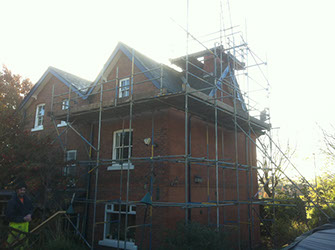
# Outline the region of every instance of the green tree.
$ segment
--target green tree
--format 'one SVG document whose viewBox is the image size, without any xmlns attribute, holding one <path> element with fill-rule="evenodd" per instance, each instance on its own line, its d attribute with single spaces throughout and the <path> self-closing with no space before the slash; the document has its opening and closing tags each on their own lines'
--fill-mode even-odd
<svg viewBox="0 0 335 250">
<path fill-rule="evenodd" d="M 27 79 L 22 79 L 20 75 L 14 74 L 4 66 L 0 74 L 0 168 L 0 189 L 14 189 L 16 180 L 20 179 L 24 179 L 27 183 L 32 194 L 35 198 L 36 205 L 43 210 L 43 217 L 47 216 L 46 212 L 49 210 L 55 210 L 59 209 L 59 205 L 52 202 L 62 200 L 57 198 L 58 190 L 66 188 L 65 178 L 61 175 L 64 164 L 63 159 L 63 154 L 58 147 L 54 146 L 50 137 L 46 136 L 34 136 L 28 131 L 24 130 L 23 116 L 18 109 L 21 102 L 32 86 L 31 82 Z"/>
<path fill-rule="evenodd" d="M 22 79 L 21 75 L 13 74 L 4 64 L 1 72 L 0 70 L 0 111 L 7 112 L 11 113 L 11 111 L 16 110 L 24 97 L 30 90 L 32 86 L 31 82 L 28 78 Z"/>
<path fill-rule="evenodd" d="M 328 222 L 328 220 L 324 213 L 331 217 L 331 218 L 335 217 L 335 179 L 333 175 L 328 174 L 324 174 L 324 175 L 317 177 L 317 184 L 314 188 L 314 191 L 310 186 L 304 197 L 306 201 L 313 200 L 317 207 L 313 206 L 313 204 L 309 204 L 310 206 L 307 212 L 309 220 L 309 224 L 311 228 L 314 228 L 322 225 Z"/>
<path fill-rule="evenodd" d="M 22 161 L 22 152 L 19 151 L 25 145 L 21 143 L 29 136 L 23 132 L 23 127 L 22 117 L 18 109 L 19 105 L 32 86 L 32 84 L 29 79 L 22 79 L 20 75 L 14 74 L 4 65 L 1 72 L 0 70 L 0 150 L 1 154 L 0 163 L 0 169 L 1 173 L 0 182 L 0 189 L 6 188 L 13 180 L 13 176 L 15 168 L 18 162 Z"/>
</svg>

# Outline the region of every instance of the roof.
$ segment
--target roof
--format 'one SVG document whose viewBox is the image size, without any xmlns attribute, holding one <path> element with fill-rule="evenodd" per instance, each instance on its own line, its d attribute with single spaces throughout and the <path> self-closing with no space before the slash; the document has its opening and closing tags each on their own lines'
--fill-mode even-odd
<svg viewBox="0 0 335 250">
<path fill-rule="evenodd" d="M 178 92 L 182 90 L 182 79 L 181 73 L 163 64 L 157 62 L 144 55 L 132 48 L 121 42 L 119 42 L 111 55 L 97 77 L 92 86 L 88 94 L 90 94 L 101 79 L 104 73 L 107 69 L 120 50 L 128 57 L 128 59 L 132 61 L 132 57 L 134 54 L 134 63 L 136 67 L 140 69 L 149 80 L 150 78 L 152 82 L 159 90 L 160 86 L 161 71 L 160 68 L 163 67 L 162 87 L 166 89 L 170 93 Z"/>
<path fill-rule="evenodd" d="M 50 74 L 56 77 L 57 78 L 67 86 L 70 87 L 71 85 L 71 89 L 76 92 L 79 96 L 84 97 L 88 89 L 92 84 L 92 82 L 79 77 L 59 69 L 50 66 L 35 85 L 33 87 L 26 97 L 24 98 L 19 107 L 20 110 L 28 101 L 31 98 L 38 88 Z"/>
<path fill-rule="evenodd" d="M 311 249 L 325 250 L 334 249 L 335 243 L 335 224 L 333 223 L 328 223 L 330 224 L 325 224 L 310 231 L 296 238 L 296 239 L 292 244 L 285 248 L 285 250 L 304 250 Z"/>
<path fill-rule="evenodd" d="M 93 82 L 89 81 L 77 76 L 54 67 L 49 67 L 37 83 L 36 83 L 20 105 L 19 110 L 23 107 L 33 95 L 49 74 L 51 74 L 56 77 L 62 82 L 69 87 L 84 99 L 86 99 L 101 79 L 103 75 L 119 51 L 121 51 L 131 60 L 134 53 L 134 63 L 144 74 L 149 80 L 150 78 L 152 82 L 159 90 L 161 83 L 160 79 L 162 79 L 162 87 L 166 89 L 168 92 L 173 93 L 178 92 L 182 90 L 182 80 L 181 73 L 163 64 L 161 64 L 151 59 L 130 47 L 121 42 L 119 42 L 113 52 L 96 78 Z M 162 78 L 161 77 L 161 66 L 163 71 Z"/>
<path fill-rule="evenodd" d="M 62 78 L 66 83 L 70 84 L 83 94 L 85 94 L 88 90 L 88 88 L 92 85 L 92 81 L 89 81 L 74 75 L 66 72 L 62 70 L 58 69 L 54 67 L 50 67 L 50 68 L 53 72 L 53 73 L 58 75 L 58 78 Z"/>
</svg>

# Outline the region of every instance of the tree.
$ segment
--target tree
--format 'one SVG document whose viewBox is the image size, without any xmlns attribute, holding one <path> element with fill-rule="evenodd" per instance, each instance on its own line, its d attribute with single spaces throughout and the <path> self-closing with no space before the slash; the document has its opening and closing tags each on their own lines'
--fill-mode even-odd
<svg viewBox="0 0 335 250">
<path fill-rule="evenodd" d="M 32 84 L 29 79 L 24 79 L 22 80 L 20 75 L 14 74 L 4 65 L 3 68 L 0 72 L 0 150 L 1 154 L 0 163 L 0 169 L 1 173 L 0 182 L 0 189 L 5 187 L 13 181 L 13 171 L 18 162 L 22 161 L 19 150 L 22 145 L 19 144 L 25 141 L 27 134 L 24 133 L 22 120 L 18 110 L 18 106 L 26 94 L 28 93 L 32 86 Z"/>
<path fill-rule="evenodd" d="M 333 218 L 335 215 L 335 204 L 334 206 L 335 200 L 335 177 L 329 174 L 324 174 L 324 175 L 317 177 L 317 184 L 314 188 L 314 191 L 310 186 L 304 197 L 303 197 L 306 201 L 311 200 L 315 201 L 316 208 L 313 204 L 308 204 L 311 206 L 307 210 L 308 215 L 309 219 L 309 224 L 311 228 L 314 228 L 322 225 L 328 222 L 327 217 L 322 213 L 324 213 Z"/>
<path fill-rule="evenodd" d="M 288 165 L 288 160 L 295 152 L 295 150 L 292 150 L 288 142 L 286 148 L 283 152 L 279 150 L 280 146 L 279 147 L 273 146 L 271 149 L 271 143 L 266 141 L 266 137 L 262 137 L 264 138 L 260 141 L 261 146 L 263 147 L 264 151 L 268 152 L 272 151 L 271 161 L 267 156 L 263 154 L 262 160 L 257 162 L 260 169 L 258 172 L 258 179 L 261 187 L 263 187 L 266 194 L 268 198 L 273 198 L 273 192 L 281 181 L 282 175 L 281 171 L 285 169 Z M 272 170 L 273 167 L 273 172 Z"/>
<path fill-rule="evenodd" d="M 51 144 L 52 140 L 49 136 L 35 136 L 24 130 L 23 117 L 18 108 L 21 102 L 32 86 L 32 83 L 27 79 L 22 79 L 20 75 L 14 74 L 4 66 L 0 74 L 0 168 L 0 189 L 14 189 L 16 180 L 23 179 L 27 182 L 29 189 L 35 197 L 35 202 L 37 206 L 42 208 L 44 218 L 46 215 L 46 210 L 54 210 L 59 209 L 59 204 L 52 204 L 53 201 L 57 200 L 58 191 L 66 187 L 65 179 L 62 175 L 62 171 L 64 166 L 63 157 L 63 152 L 57 147 Z"/>
<path fill-rule="evenodd" d="M 3 64 L 3 68 L 0 72 L 0 101 L 1 107 L 0 111 L 11 112 L 9 111 L 17 110 L 18 106 L 24 97 L 30 90 L 32 86 L 31 82 L 28 78 L 22 79 L 21 75 L 14 74 Z"/>
</svg>

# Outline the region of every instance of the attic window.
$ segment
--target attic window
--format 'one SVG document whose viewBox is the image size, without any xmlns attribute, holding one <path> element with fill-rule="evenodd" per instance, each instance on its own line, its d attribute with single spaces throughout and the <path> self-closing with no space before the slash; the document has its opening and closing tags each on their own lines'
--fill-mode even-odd
<svg viewBox="0 0 335 250">
<path fill-rule="evenodd" d="M 119 85 L 119 98 L 127 97 L 129 96 L 130 82 L 129 78 L 125 78 L 125 79 L 120 80 Z"/>
<path fill-rule="evenodd" d="M 43 124 L 45 109 L 45 104 L 39 104 L 39 106 L 38 104 L 36 108 L 35 121 L 34 128 L 31 130 L 34 131 L 43 130 Z"/>
<path fill-rule="evenodd" d="M 202 56 L 203 57 L 198 57 L 197 60 L 202 63 L 204 63 L 204 57 Z"/>
<path fill-rule="evenodd" d="M 66 110 L 69 109 L 69 99 L 64 99 L 62 102 L 62 110 Z"/>
<path fill-rule="evenodd" d="M 64 99 L 62 102 L 62 110 L 68 110 L 69 108 L 69 99 Z M 60 124 L 57 125 L 57 127 L 62 127 L 67 126 L 67 125 L 66 121 L 62 120 Z"/>
</svg>

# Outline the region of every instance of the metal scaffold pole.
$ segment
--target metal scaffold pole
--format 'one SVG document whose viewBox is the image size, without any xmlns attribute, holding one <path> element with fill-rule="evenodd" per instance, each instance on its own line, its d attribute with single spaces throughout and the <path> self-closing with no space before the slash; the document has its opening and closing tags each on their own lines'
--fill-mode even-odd
<svg viewBox="0 0 335 250">
<path fill-rule="evenodd" d="M 124 242 L 124 249 L 127 249 L 126 245 L 127 243 L 128 220 L 129 200 L 129 196 L 130 178 L 130 174 L 131 160 L 132 152 L 131 147 L 129 147 L 128 152 L 127 178 L 126 197 L 126 210 L 125 217 Z M 129 138 L 128 145 L 131 145 L 132 141 L 132 133 L 133 105 L 133 101 L 134 81 L 134 72 L 135 52 L 133 48 L 132 51 L 132 59 L 131 74 L 130 89 L 130 93 L 129 120 Z"/>
<path fill-rule="evenodd" d="M 216 188 L 216 206 L 217 204 L 216 211 L 216 227 L 218 231 L 220 226 L 219 201 L 219 175 L 218 156 L 218 119 L 217 100 L 217 91 L 218 93 L 216 78 L 217 80 L 217 55 L 216 46 L 214 49 L 214 67 L 215 85 L 215 89 L 214 87 L 215 92 L 214 95 L 215 99 L 214 103 L 215 121 L 215 168 Z"/>
<path fill-rule="evenodd" d="M 237 213 L 238 233 L 238 248 L 241 249 L 241 231 L 240 210 L 240 202 L 239 204 L 240 199 L 240 195 L 239 184 L 240 186 L 239 179 L 239 160 L 238 145 L 238 141 L 237 120 L 237 99 L 236 101 L 237 95 L 237 90 L 235 84 L 233 83 L 233 96 L 234 116 L 234 127 L 235 153 L 235 157 L 236 177 L 236 193 L 238 205 L 237 206 Z M 231 70 L 231 77 L 233 78 L 234 71 L 235 67 L 235 61 Z M 235 55 L 235 49 L 234 51 L 234 57 Z"/>
<path fill-rule="evenodd" d="M 188 21 L 189 17 L 189 0 L 187 0 L 187 28 L 186 26 L 187 31 L 187 35 L 186 40 L 187 38 L 186 45 L 186 69 L 185 73 L 186 73 L 185 79 L 186 77 L 185 90 L 185 201 L 186 205 L 185 212 L 185 221 L 187 225 L 189 222 L 189 212 L 190 214 L 189 208 L 188 201 L 189 203 L 188 194 L 188 185 L 190 185 L 188 178 L 188 162 L 189 158 L 188 145 L 188 83 L 188 59 L 189 61 L 188 54 L 189 34 L 188 29 L 189 31 L 189 25 Z"/>
<path fill-rule="evenodd" d="M 98 184 L 99 174 L 100 158 L 101 140 L 101 136 L 102 116 L 102 111 L 103 91 L 103 80 L 101 80 L 100 87 L 100 97 L 99 108 L 98 135 L 97 155 L 96 161 L 95 176 L 95 182 L 94 201 L 93 220 L 92 236 L 91 247 L 91 249 L 94 249 L 95 229 L 96 229 L 96 208 L 97 204 Z"/>
</svg>

